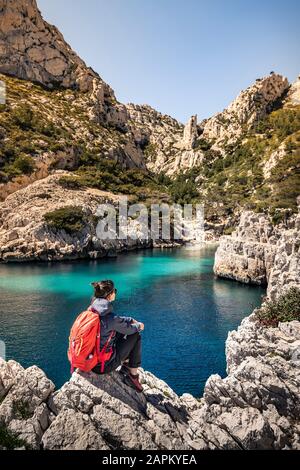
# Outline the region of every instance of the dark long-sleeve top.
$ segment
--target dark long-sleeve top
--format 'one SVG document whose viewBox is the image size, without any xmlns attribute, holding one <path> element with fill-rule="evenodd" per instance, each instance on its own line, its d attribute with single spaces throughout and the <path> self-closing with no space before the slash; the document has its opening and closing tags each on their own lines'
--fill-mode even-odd
<svg viewBox="0 0 300 470">
<path fill-rule="evenodd" d="M 140 331 L 140 323 L 133 323 L 133 318 L 125 316 L 119 316 L 114 314 L 112 306 L 112 303 L 104 299 L 93 299 L 91 306 L 99 315 L 101 324 L 100 345 L 100 349 L 103 348 L 110 335 L 112 331 L 119 333 L 123 335 L 131 335 Z M 116 335 L 114 335 L 109 345 L 112 346 L 115 352 Z"/>
</svg>

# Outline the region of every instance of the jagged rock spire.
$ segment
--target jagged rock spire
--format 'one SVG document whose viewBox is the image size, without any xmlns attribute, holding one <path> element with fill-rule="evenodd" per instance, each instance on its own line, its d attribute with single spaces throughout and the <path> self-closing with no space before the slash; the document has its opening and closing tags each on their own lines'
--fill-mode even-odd
<svg viewBox="0 0 300 470">
<path fill-rule="evenodd" d="M 182 143 L 184 148 L 188 149 L 192 149 L 198 136 L 197 125 L 197 115 L 193 115 L 189 120 L 184 129 L 183 141 Z"/>
</svg>

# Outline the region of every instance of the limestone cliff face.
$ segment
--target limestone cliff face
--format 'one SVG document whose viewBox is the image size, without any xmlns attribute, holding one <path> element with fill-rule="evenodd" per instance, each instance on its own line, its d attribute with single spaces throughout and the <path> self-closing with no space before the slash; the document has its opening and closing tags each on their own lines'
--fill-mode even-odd
<svg viewBox="0 0 300 470">
<path fill-rule="evenodd" d="M 288 106 L 290 105 L 295 106 L 300 105 L 300 74 L 297 79 L 291 86 L 287 96 L 286 105 Z"/>
<path fill-rule="evenodd" d="M 71 379 L 56 391 L 54 385 L 38 367 L 23 368 L 17 362 L 0 360 L 0 424 L 20 439 L 17 447 L 29 446 L 34 449 L 59 450 L 88 450 L 141 449 L 152 450 L 265 449 L 300 449 L 300 394 L 299 369 L 300 323 L 296 321 L 281 325 L 277 328 L 263 328 L 258 326 L 254 313 L 243 321 L 238 330 L 229 334 L 226 346 L 228 376 L 224 379 L 216 375 L 211 376 L 206 383 L 203 399 L 198 400 L 188 394 L 178 395 L 165 383 L 149 372 L 141 370 L 141 378 L 144 388 L 144 394 L 138 394 L 123 383 L 122 377 L 117 371 L 105 376 L 98 376 L 94 374 L 74 373 Z"/>
<path fill-rule="evenodd" d="M 182 142 L 182 147 L 188 149 L 186 150 L 190 150 L 193 149 L 196 142 L 198 136 L 197 121 L 197 115 L 195 115 L 190 118 L 184 129 L 183 141 Z"/>
<path fill-rule="evenodd" d="M 91 81 L 99 76 L 90 69 L 88 70 L 85 64 L 72 50 L 58 30 L 53 26 L 44 21 L 38 8 L 35 0 L 0 0 L 0 25 L 1 29 L 0 56 L 0 71 L 27 80 L 38 82 L 49 87 L 60 85 L 68 88 L 85 86 L 79 79 L 85 75 L 86 79 Z"/>
<path fill-rule="evenodd" d="M 205 121 L 202 125 L 203 131 L 203 137 L 214 141 L 214 148 L 224 151 L 224 145 L 235 143 L 244 131 L 245 127 L 249 128 L 273 109 L 272 108 L 278 99 L 282 98 L 284 94 L 289 88 L 289 83 L 286 78 L 278 74 L 273 73 L 268 76 L 257 80 L 255 84 L 242 91 L 234 101 L 222 112 Z"/>
<path fill-rule="evenodd" d="M 239 225 L 234 233 L 230 236 L 221 237 L 220 244 L 216 253 L 214 271 L 219 276 L 237 280 L 241 282 L 268 285 L 267 294 L 271 299 L 278 297 L 286 288 L 293 286 L 300 286 L 300 213 L 289 220 L 286 225 L 282 224 L 277 227 L 272 224 L 268 217 L 263 214 L 256 214 L 250 211 L 242 213 Z"/>
<path fill-rule="evenodd" d="M 77 55 L 65 41 L 62 35 L 55 26 L 48 24 L 43 18 L 37 6 L 36 0 L 0 0 L 0 73 L 39 83 L 51 89 L 58 87 L 77 89 L 84 93 L 88 93 L 93 101 L 92 112 L 93 118 L 101 122 L 107 122 L 125 128 L 127 119 L 126 107 L 116 101 L 113 90 L 90 68 Z"/>
<path fill-rule="evenodd" d="M 136 140 L 144 149 L 146 164 L 147 168 L 155 173 L 162 172 L 170 176 L 176 175 L 181 171 L 185 171 L 201 164 L 205 154 L 199 149 L 194 148 L 200 131 L 197 126 L 197 120 L 196 116 L 192 116 L 185 126 L 184 126 L 175 119 L 167 115 L 162 114 L 147 105 L 135 105 L 131 103 L 126 105 L 130 118 L 131 128 L 134 133 Z"/>
<path fill-rule="evenodd" d="M 28 87 L 26 96 L 16 96 L 19 102 L 26 102 L 35 109 L 39 103 L 42 111 L 46 108 L 45 117 L 50 125 L 59 125 L 67 136 L 68 147 L 78 143 L 89 150 L 93 147 L 100 157 L 111 158 L 128 167 L 147 168 L 155 173 L 163 173 L 173 176 L 196 167 L 198 172 L 193 177 L 201 196 L 206 197 L 210 192 L 219 198 L 220 187 L 230 191 L 230 183 L 235 181 L 235 175 L 224 175 L 223 179 L 229 179 L 229 185 L 220 185 L 217 173 L 221 166 L 221 160 L 228 156 L 228 148 L 233 148 L 259 120 L 263 118 L 287 95 L 290 105 L 297 105 L 298 87 L 297 81 L 290 89 L 287 79 L 278 74 L 272 73 L 266 77 L 256 80 L 255 84 L 245 90 L 222 112 L 197 124 L 196 116 L 192 116 L 185 126 L 169 116 L 163 115 L 147 105 L 140 106 L 131 104 L 125 106 L 117 101 L 113 90 L 71 49 L 55 26 L 50 25 L 43 19 L 35 0 L 0 0 L 0 73 L 11 76 L 24 80 L 24 86 L 38 83 L 55 92 L 41 97 L 41 89 L 34 97 L 34 86 Z M 285 143 L 279 142 L 270 156 L 266 150 L 268 161 L 264 162 L 264 175 L 266 179 L 270 176 L 270 171 L 288 154 L 286 146 L 296 145 L 288 139 Z M 65 146 L 60 160 L 76 161 L 79 153 Z M 0 148 L 4 140 L 15 147 L 14 133 L 9 134 L 4 128 L 0 130 Z M 8 111 L 14 111 L 15 88 L 10 95 L 10 83 L 8 83 Z M 33 143 L 39 153 L 39 142 L 44 139 L 39 135 Z M 65 114 L 63 119 L 56 114 L 60 106 Z M 255 168 L 255 179 L 260 169 Z M 249 175 L 246 169 L 242 179 Z M 48 156 L 43 153 L 42 158 L 47 160 Z M 217 172 L 212 166 L 218 166 Z"/>
<path fill-rule="evenodd" d="M 184 130 L 184 126 L 175 119 L 167 115 L 164 115 L 147 105 L 136 105 L 131 103 L 125 106 L 129 115 L 132 132 L 133 132 L 137 143 L 143 147 L 145 158 L 147 168 L 151 171 L 158 172 L 162 171 L 168 174 L 173 174 L 176 170 L 175 161 L 178 153 L 177 144 L 182 138 Z"/>
<path fill-rule="evenodd" d="M 200 138 L 207 143 L 208 147 L 224 156 L 226 152 L 225 147 L 229 145 L 234 145 L 245 131 L 249 129 L 272 110 L 276 102 L 284 96 L 290 86 L 287 79 L 278 74 L 273 73 L 268 76 L 257 80 L 255 84 L 242 91 L 236 99 L 225 110 L 197 124 L 197 116 L 192 116 L 184 127 L 175 120 L 158 112 L 147 106 L 127 105 L 131 121 L 139 128 L 152 144 L 152 153 L 147 162 L 148 168 L 155 171 L 163 170 L 171 175 L 198 166 L 201 170 L 201 165 L 205 160 L 205 154 L 196 141 Z"/>
</svg>

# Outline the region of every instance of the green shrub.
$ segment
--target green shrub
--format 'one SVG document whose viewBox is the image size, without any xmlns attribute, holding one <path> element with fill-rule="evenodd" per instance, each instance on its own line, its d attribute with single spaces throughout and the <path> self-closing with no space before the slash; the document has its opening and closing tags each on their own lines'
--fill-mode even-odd
<svg viewBox="0 0 300 470">
<path fill-rule="evenodd" d="M 33 412 L 30 411 L 30 407 L 29 403 L 25 402 L 13 402 L 13 412 L 17 419 L 26 420 L 32 417 L 33 416 Z"/>
<path fill-rule="evenodd" d="M 254 129 L 254 132 L 261 133 L 271 133 L 276 135 L 281 141 L 290 135 L 299 130 L 300 126 L 300 107 L 298 106 L 291 109 L 284 108 L 271 112 L 267 117 L 262 120 L 260 120 Z"/>
<path fill-rule="evenodd" d="M 12 162 L 13 162 L 16 157 L 16 147 L 8 143 L 3 144 L 2 142 L 2 145 L 0 147 L 0 167 L 2 167 L 2 168 L 6 165 Z"/>
<path fill-rule="evenodd" d="M 36 125 L 36 121 L 34 113 L 30 106 L 26 104 L 24 104 L 19 107 L 14 109 L 12 112 L 12 117 L 13 123 L 22 129 L 22 130 L 27 131 L 31 129 L 34 129 Z"/>
<path fill-rule="evenodd" d="M 209 150 L 211 148 L 212 144 L 212 143 L 207 141 L 207 140 L 203 138 L 200 138 L 196 140 L 194 147 L 195 149 L 199 149 L 205 151 Z"/>
<path fill-rule="evenodd" d="M 181 204 L 190 203 L 199 197 L 199 192 L 198 192 L 196 184 L 189 180 L 185 181 L 180 175 L 170 186 L 170 191 L 171 195 L 175 202 Z"/>
<path fill-rule="evenodd" d="M 47 122 L 39 125 L 39 132 L 44 135 L 48 137 L 56 137 L 60 136 L 61 132 L 52 122 Z"/>
<path fill-rule="evenodd" d="M 33 158 L 27 155 L 21 155 L 14 161 L 13 166 L 14 170 L 15 169 L 17 173 L 24 174 L 30 174 L 34 171 L 35 165 Z"/>
<path fill-rule="evenodd" d="M 11 163 L 4 164 L 2 168 L 2 174 L 5 175 L 8 180 L 14 177 L 23 175 L 24 174 L 29 175 L 33 172 L 35 168 L 35 164 L 33 159 L 31 156 L 27 155 L 21 154 Z"/>
<path fill-rule="evenodd" d="M 226 235 L 230 235 L 234 232 L 235 228 L 235 227 L 230 226 L 230 227 L 225 228 L 223 234 Z"/>
<path fill-rule="evenodd" d="M 79 177 L 67 176 L 62 176 L 58 181 L 58 182 L 63 188 L 72 190 L 76 190 L 80 189 L 84 186 L 80 178 Z"/>
<path fill-rule="evenodd" d="M 59 151 L 64 151 L 66 148 L 66 143 L 62 142 L 56 142 L 50 145 L 49 144 L 48 150 L 54 153 L 61 152 Z"/>
<path fill-rule="evenodd" d="M 83 167 L 87 166 L 89 167 L 95 164 L 100 163 L 100 159 L 98 154 L 94 152 L 90 151 L 83 146 L 82 147 L 80 152 L 79 163 L 79 167 Z"/>
<path fill-rule="evenodd" d="M 127 195 L 131 194 L 135 194 L 137 191 L 137 189 L 133 184 L 129 183 L 127 184 L 120 184 L 116 189 L 116 191 L 120 192 L 122 194 L 127 194 Z"/>
<path fill-rule="evenodd" d="M 124 170 L 123 175 L 120 175 L 120 176 L 122 180 L 125 184 L 127 183 L 132 184 L 135 186 L 141 187 L 148 183 L 149 179 L 149 177 L 147 173 L 141 170 L 137 169 L 129 169 L 125 171 Z"/>
<path fill-rule="evenodd" d="M 85 224 L 85 220 L 84 213 L 81 207 L 72 206 L 68 206 L 45 214 L 44 218 L 48 226 L 55 229 L 60 230 L 64 230 L 70 234 L 78 232 L 83 229 Z"/>
<path fill-rule="evenodd" d="M 278 322 L 287 322 L 291 321 L 296 320 L 300 321 L 300 288 L 292 287 L 288 292 L 279 297 L 279 299 L 273 302 L 269 302 L 256 313 L 257 318 L 262 325 L 274 327 L 278 326 Z"/>
<path fill-rule="evenodd" d="M 76 172 L 79 178 L 79 183 L 83 186 L 96 188 L 101 190 L 110 191 L 114 193 L 133 194 L 137 195 L 140 194 L 143 201 L 147 195 L 151 196 L 151 192 L 156 192 L 155 197 L 159 199 L 158 195 L 161 191 L 161 182 L 159 182 L 157 177 L 144 170 L 135 168 L 129 169 L 122 168 L 118 163 L 110 159 L 104 159 L 94 155 L 94 157 L 90 165 L 83 163 L 82 157 L 80 167 Z"/>
<path fill-rule="evenodd" d="M 167 186 L 171 184 L 172 182 L 171 178 L 164 173 L 162 172 L 156 176 L 157 183 L 161 185 Z"/>
<path fill-rule="evenodd" d="M 155 161 L 157 153 L 157 149 L 156 145 L 152 143 L 149 143 L 145 146 L 144 151 L 145 159 L 150 162 Z"/>
<path fill-rule="evenodd" d="M 17 448 L 25 447 L 25 448 L 29 449 L 29 447 L 27 443 L 23 440 L 18 438 L 15 434 L 8 430 L 6 426 L 4 424 L 0 423 L 0 446 L 3 447 L 8 450 L 13 450 Z"/>
</svg>

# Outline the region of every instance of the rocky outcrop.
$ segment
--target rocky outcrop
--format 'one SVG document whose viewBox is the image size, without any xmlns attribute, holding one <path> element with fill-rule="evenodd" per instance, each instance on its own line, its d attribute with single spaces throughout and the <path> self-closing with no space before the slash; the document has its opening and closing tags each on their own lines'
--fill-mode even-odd
<svg viewBox="0 0 300 470">
<path fill-rule="evenodd" d="M 193 149 L 195 143 L 198 136 L 197 121 L 197 115 L 195 115 L 190 118 L 184 129 L 184 131 L 182 143 L 182 148 L 189 150 Z"/>
<path fill-rule="evenodd" d="M 200 124 L 203 130 L 202 137 L 214 141 L 213 148 L 218 150 L 224 153 L 224 145 L 234 144 L 244 131 L 245 127 L 249 129 L 269 112 L 271 111 L 277 101 L 282 98 L 289 88 L 289 83 L 287 79 L 278 74 L 272 73 L 269 76 L 256 80 L 255 84 L 242 91 L 234 101 L 229 105 L 227 109 Z"/>
<path fill-rule="evenodd" d="M 87 92 L 88 80 L 92 84 L 93 79 L 98 78 L 96 73 L 87 69 L 85 64 L 73 51 L 56 28 L 44 21 L 39 11 L 35 0 L 0 0 L 0 69 L 1 73 L 13 75 L 23 79 L 41 83 L 46 86 L 53 87 L 59 85 L 69 88 L 78 87 Z"/>
<path fill-rule="evenodd" d="M 170 116 L 162 114 L 147 105 L 136 105 L 129 102 L 126 106 L 130 119 L 131 129 L 134 134 L 137 144 L 143 148 L 147 167 L 150 171 L 157 172 L 163 171 L 168 174 L 172 174 L 177 170 L 174 166 L 178 151 L 176 148 L 177 143 L 182 139 L 184 126 Z"/>
<path fill-rule="evenodd" d="M 200 131 L 197 126 L 197 120 L 196 116 L 192 116 L 186 126 L 184 126 L 172 117 L 160 113 L 154 109 L 147 105 L 135 105 L 130 103 L 126 106 L 130 117 L 131 129 L 135 136 L 137 144 L 141 146 L 144 150 L 147 168 L 155 173 L 162 172 L 170 176 L 176 175 L 179 171 L 190 169 L 201 164 L 205 154 L 199 149 L 194 148 Z"/>
<path fill-rule="evenodd" d="M 79 90 L 83 93 L 88 93 L 92 104 L 90 116 L 99 122 L 106 122 L 121 128 L 126 128 L 127 115 L 125 106 L 117 102 L 113 90 L 101 79 L 99 75 L 90 68 L 77 55 L 65 41 L 62 35 L 55 26 L 48 24 L 43 18 L 37 6 L 36 0 L 0 0 L 0 73 L 39 83 L 51 89 L 61 87 Z"/>
<path fill-rule="evenodd" d="M 255 84 L 242 91 L 236 99 L 223 111 L 210 118 L 203 121 L 197 125 L 197 116 L 192 116 L 186 125 L 184 126 L 168 116 L 162 115 L 148 106 L 127 105 L 127 110 L 134 126 L 139 128 L 141 137 L 151 143 L 151 151 L 147 160 L 147 166 L 150 170 L 159 171 L 163 168 L 164 172 L 171 176 L 181 171 L 196 167 L 201 168 L 202 163 L 206 161 L 207 157 L 201 146 L 197 145 L 198 138 L 202 139 L 203 143 L 206 143 L 206 148 L 218 152 L 220 157 L 226 154 L 226 146 L 236 144 L 241 136 L 255 124 L 269 113 L 280 99 L 284 97 L 290 86 L 287 79 L 278 74 L 273 73 L 266 77 L 256 80 Z M 211 153 L 207 158 L 211 159 Z"/>
<path fill-rule="evenodd" d="M 51 416 L 48 409 L 47 402 L 55 388 L 54 385 L 38 367 L 34 366 L 25 370 L 17 363 L 13 361 L 6 363 L 0 358 L 0 424 L 23 440 L 31 448 L 36 449 L 40 447 L 41 440 L 44 433 L 50 424 Z"/>
<path fill-rule="evenodd" d="M 0 358 L 0 422 L 24 444 L 36 449 L 56 450 L 121 449 L 168 449 L 172 450 L 213 449 L 300 449 L 300 383 L 299 379 L 300 337 L 300 323 L 296 321 L 282 324 L 277 328 L 263 328 L 257 324 L 254 313 L 243 321 L 238 330 L 229 334 L 226 345 L 228 376 L 224 379 L 217 375 L 211 376 L 207 381 L 202 399 L 196 399 L 187 393 L 179 397 L 169 386 L 149 372 L 141 370 L 141 378 L 144 388 L 144 394 L 138 394 L 122 382 L 122 377 L 117 371 L 105 376 L 98 376 L 92 373 L 74 373 L 71 379 L 56 392 L 52 383 L 36 365 L 25 370 L 14 361 L 5 362 Z"/>
<path fill-rule="evenodd" d="M 286 146 L 286 142 L 284 142 L 274 151 L 273 151 L 265 163 L 263 167 L 263 174 L 265 179 L 267 179 L 271 177 L 271 173 L 273 169 L 277 166 L 279 162 L 285 158 L 287 154 Z"/>
<path fill-rule="evenodd" d="M 241 282 L 264 285 L 268 285 L 267 294 L 271 299 L 278 297 L 283 291 L 292 286 L 300 286 L 300 214 L 294 216 L 284 224 L 274 226 L 266 215 L 247 211 L 242 213 L 239 225 L 234 233 L 230 236 L 221 236 L 219 248 L 216 253 L 214 271 L 218 276 L 237 280 Z"/>
<path fill-rule="evenodd" d="M 300 74 L 294 84 L 293 82 L 289 90 L 288 95 L 286 101 L 286 105 L 291 106 L 295 106 L 300 105 Z"/>
<path fill-rule="evenodd" d="M 56 173 L 34 183 L 8 196 L 0 208 L 0 261 L 4 262 L 17 261 L 33 261 L 37 260 L 44 261 L 89 258 L 95 259 L 125 250 L 148 246 L 149 242 L 144 240 L 137 224 L 133 219 L 131 227 L 135 235 L 130 238 L 130 229 L 128 239 L 101 240 L 97 236 L 95 215 L 100 204 L 109 203 L 116 206 L 120 198 L 110 193 L 95 189 L 70 190 L 63 187 L 60 183 L 60 178 L 71 174 L 58 170 Z M 70 206 L 82 208 L 84 216 L 84 223 L 82 229 L 74 234 L 61 230 L 51 229 L 43 218 L 46 213 Z"/>
<path fill-rule="evenodd" d="M 79 168 L 81 158 L 84 153 L 89 153 L 99 161 L 108 159 L 116 161 L 123 168 L 135 168 L 146 169 L 144 157 L 141 147 L 135 143 L 134 134 L 130 131 L 124 133 L 117 125 L 102 125 L 95 117 L 95 101 L 91 93 L 80 93 L 67 89 L 61 89 L 52 91 L 38 85 L 0 74 L 0 78 L 6 86 L 6 112 L 1 114 L 0 121 L 0 200 L 4 199 L 9 194 L 49 174 L 49 170 L 55 168 L 73 171 Z M 14 149 L 16 159 L 22 152 L 30 157 L 34 166 L 33 174 L 23 174 L 8 181 L 2 167 L 8 162 L 5 153 L 6 147 Z M 27 112 L 32 113 L 32 125 L 29 145 L 27 131 L 19 127 L 15 122 L 17 113 Z M 31 150 L 29 155 L 26 148 L 30 145 Z M 94 163 L 91 158 L 90 165 Z"/>
<path fill-rule="evenodd" d="M 37 90 L 38 103 L 31 104 L 32 87 L 24 98 L 34 112 L 41 105 L 38 120 L 47 119 L 47 126 L 61 127 L 64 134 L 57 145 L 63 146 L 62 154 L 54 156 L 62 160 L 57 168 L 72 169 L 62 165 L 65 160 L 70 160 L 69 165 L 74 167 L 79 154 L 84 147 L 99 155 L 117 160 L 123 166 L 130 167 L 147 168 L 155 173 L 162 173 L 172 176 L 195 167 L 200 171 L 195 181 L 199 190 L 205 195 L 208 189 L 214 191 L 214 180 L 209 188 L 203 188 L 209 178 L 216 175 L 210 173 L 210 165 L 225 156 L 228 148 L 237 145 L 239 141 L 258 120 L 264 118 L 285 95 L 289 88 L 288 80 L 275 73 L 261 79 L 244 91 L 223 111 L 197 125 L 197 119 L 194 115 L 185 126 L 169 116 L 161 114 L 149 106 L 125 105 L 118 102 L 112 89 L 103 81 L 99 75 L 84 63 L 65 41 L 62 35 L 55 26 L 50 25 L 43 19 L 35 0 L 0 0 L 0 73 L 43 85 L 47 90 L 56 90 L 51 97 L 49 93 L 41 98 L 41 90 Z M 47 145 L 41 135 L 37 135 L 33 145 L 42 158 L 47 161 L 53 158 L 40 148 Z M 12 112 L 20 101 L 19 89 L 10 94 L 8 89 L 8 103 Z M 281 147 L 273 151 L 268 168 L 272 169 L 285 152 Z M 8 183 L 9 188 L 0 193 L 1 200 L 14 190 L 27 184 L 23 182 L 17 185 Z M 297 103 L 297 83 L 290 88 L 290 103 Z M 6 142 L 14 146 L 15 133 L 7 133 Z M 40 167 L 35 177 L 38 178 Z M 268 169 L 265 177 L 269 176 Z"/>
</svg>

